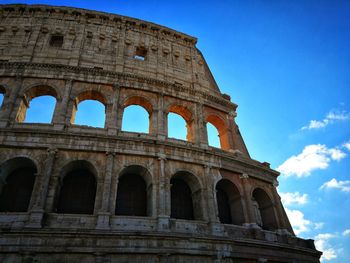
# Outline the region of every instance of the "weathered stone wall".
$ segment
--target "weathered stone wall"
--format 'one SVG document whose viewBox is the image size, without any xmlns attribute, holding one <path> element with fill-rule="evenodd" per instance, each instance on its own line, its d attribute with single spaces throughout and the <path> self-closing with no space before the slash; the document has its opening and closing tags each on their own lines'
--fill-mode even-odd
<svg viewBox="0 0 350 263">
<path fill-rule="evenodd" d="M 0 212 L 0 262 L 267 262 L 318 262 L 320 254 L 315 249 L 312 241 L 295 237 L 276 190 L 278 172 L 271 170 L 268 164 L 251 159 L 235 122 L 236 106 L 227 95 L 221 94 L 201 54 L 195 47 L 196 39 L 170 29 L 147 22 L 125 17 L 72 8 L 42 6 L 6 5 L 0 7 L 0 92 L 5 95 L 0 110 L 0 172 L 1 186 L 6 183 L 11 160 L 30 160 L 36 168 L 35 181 L 27 212 Z M 67 167 L 76 161 L 83 161 L 90 165 L 96 180 L 96 195 L 92 214 L 72 214 L 58 213 L 56 205 Z M 115 214 L 119 180 L 126 168 L 142 167 L 147 189 L 147 216 L 123 216 Z M 188 220 L 171 218 L 171 179 L 180 172 L 191 189 L 194 209 L 194 220 Z M 87 99 L 97 100 L 105 106 L 105 128 L 96 128 L 73 124 L 78 103 Z M 49 95 L 57 98 L 52 123 L 42 124 L 24 122 L 31 99 L 42 95 Z M 124 108 L 130 105 L 141 105 L 150 114 L 150 130 L 148 134 L 121 131 Z M 238 224 L 224 224 L 220 222 L 216 187 L 223 179 L 230 184 L 234 193 L 229 201 L 238 207 Z M 256 188 L 263 192 L 270 201 L 264 209 L 269 209 L 273 230 L 259 226 L 253 198 Z M 169 112 L 177 113 L 185 119 L 188 129 L 187 141 L 168 138 L 167 117 Z M 206 122 L 212 123 L 219 131 L 221 149 L 208 146 Z M 52 36 L 63 36 L 62 46 L 51 45 Z M 143 61 L 135 57 L 139 49 L 147 51 Z"/>
</svg>

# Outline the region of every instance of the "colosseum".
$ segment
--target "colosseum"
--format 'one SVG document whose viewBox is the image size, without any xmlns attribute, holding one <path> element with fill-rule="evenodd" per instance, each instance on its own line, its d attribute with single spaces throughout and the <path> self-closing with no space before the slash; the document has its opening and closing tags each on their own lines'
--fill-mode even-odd
<svg viewBox="0 0 350 263">
<path fill-rule="evenodd" d="M 268 163 L 253 160 L 250 156 L 235 121 L 237 104 L 231 102 L 229 96 L 221 93 L 202 54 L 196 47 L 196 38 L 156 24 L 118 15 L 73 8 L 38 5 L 0 5 L 0 92 L 3 97 L 0 114 L 0 262 L 11 263 L 53 262 L 58 263 L 104 263 L 127 262 L 140 263 L 173 262 L 199 263 L 206 262 L 239 262 L 243 263 L 262 262 L 309 263 L 318 262 L 322 253 L 315 249 L 313 240 L 305 240 L 295 236 L 276 190 L 278 172 L 271 169 Z M 76 124 L 75 118 L 79 103 L 86 100 L 96 100 L 105 107 L 105 125 L 99 128 Z M 127 132 L 121 128 L 125 109 L 133 104 L 143 107 L 149 114 L 149 133 Z M 31 123 L 26 118 L 30 103 L 40 96 L 52 96 L 56 101 L 51 123 Z M 187 141 L 168 137 L 168 113 L 178 114 L 186 121 Z M 208 146 L 207 123 L 212 124 L 218 131 L 221 148 Z"/>
</svg>

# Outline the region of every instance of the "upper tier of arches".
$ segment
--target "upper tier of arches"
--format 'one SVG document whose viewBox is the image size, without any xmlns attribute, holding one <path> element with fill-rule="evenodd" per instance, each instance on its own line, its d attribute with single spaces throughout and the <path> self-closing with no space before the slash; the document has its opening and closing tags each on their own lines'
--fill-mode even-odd
<svg viewBox="0 0 350 263">
<path fill-rule="evenodd" d="M 110 85 L 94 84 L 79 82 L 69 82 L 61 81 L 47 81 L 43 84 L 37 81 L 24 82 L 18 90 L 9 85 L 0 85 L 0 92 L 3 96 L 3 101 L 0 110 L 0 119 L 16 123 L 30 122 L 45 123 L 53 125 L 59 124 L 64 127 L 73 127 L 78 125 L 93 126 L 111 130 L 111 134 L 123 134 L 122 122 L 133 122 L 136 127 L 140 124 L 133 119 L 127 120 L 124 112 L 133 106 L 138 106 L 145 110 L 148 115 L 144 121 L 148 124 L 148 131 L 143 135 L 154 136 L 159 139 L 176 138 L 182 138 L 177 136 L 169 136 L 169 115 L 173 114 L 183 119 L 186 136 L 182 137 L 184 141 L 203 147 L 212 146 L 208 141 L 207 123 L 212 124 L 216 129 L 220 142 L 220 148 L 227 151 L 238 150 L 248 155 L 241 136 L 237 132 L 237 127 L 231 113 L 203 105 L 193 101 L 159 94 L 153 92 L 128 88 L 121 88 Z M 31 106 L 37 100 L 46 98 L 53 99 L 51 112 L 46 107 L 45 102 L 41 103 L 42 111 L 46 113 L 51 121 L 43 121 L 37 118 L 27 118 Z M 86 101 L 94 102 L 101 106 L 99 110 L 95 107 L 85 109 L 85 118 L 90 119 L 99 114 L 101 120 L 99 125 L 93 125 L 86 121 L 76 122 L 76 117 L 81 103 Z M 140 133 L 137 129 L 130 128 L 125 131 Z"/>
</svg>

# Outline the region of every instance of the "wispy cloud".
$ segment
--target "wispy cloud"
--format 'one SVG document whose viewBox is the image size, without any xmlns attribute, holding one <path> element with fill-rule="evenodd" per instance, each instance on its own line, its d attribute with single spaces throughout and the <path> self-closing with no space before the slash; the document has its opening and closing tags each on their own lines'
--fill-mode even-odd
<svg viewBox="0 0 350 263">
<path fill-rule="evenodd" d="M 298 192 L 290 193 L 292 192 L 288 192 L 284 193 L 279 193 L 279 194 L 281 197 L 282 203 L 287 206 L 295 204 L 300 205 L 306 204 L 307 202 L 308 195 L 306 194 L 301 194 Z"/>
<path fill-rule="evenodd" d="M 350 236 L 350 229 L 347 229 L 343 231 L 342 235 L 345 236 Z"/>
<path fill-rule="evenodd" d="M 348 150 L 350 151 L 350 141 L 347 142 L 342 145 L 342 146 Z"/>
<path fill-rule="evenodd" d="M 286 176 L 293 176 L 302 177 L 310 175 L 312 171 L 319 169 L 326 169 L 331 161 L 338 161 L 344 158 L 347 154 L 337 147 L 328 149 L 326 145 L 316 144 L 306 146 L 300 154 L 294 155 L 289 158 L 282 164 L 276 169 Z"/>
<path fill-rule="evenodd" d="M 294 231 L 296 235 L 299 235 L 300 233 L 309 231 L 313 224 L 311 221 L 304 218 L 304 215 L 301 211 L 297 210 L 291 210 L 287 208 L 285 208 L 285 210 L 292 226 Z"/>
<path fill-rule="evenodd" d="M 323 252 L 323 254 L 321 258 L 321 262 L 328 261 L 337 258 L 337 252 L 335 248 L 330 245 L 329 240 L 335 237 L 336 237 L 336 235 L 328 233 L 323 233 L 325 234 L 318 234 L 315 238 L 315 245 L 318 250 Z"/>
<path fill-rule="evenodd" d="M 311 120 L 308 125 L 302 127 L 301 130 L 305 130 L 318 129 L 323 128 L 335 122 L 342 121 L 344 121 L 350 119 L 350 113 L 344 110 L 341 111 L 337 110 L 332 110 L 327 114 L 323 120 Z"/>
<path fill-rule="evenodd" d="M 325 188 L 332 189 L 338 189 L 342 191 L 343 192 L 350 192 L 350 182 L 349 180 L 343 181 L 338 181 L 337 179 L 333 178 L 329 181 L 324 183 L 320 188 L 321 189 L 327 189 Z"/>
</svg>

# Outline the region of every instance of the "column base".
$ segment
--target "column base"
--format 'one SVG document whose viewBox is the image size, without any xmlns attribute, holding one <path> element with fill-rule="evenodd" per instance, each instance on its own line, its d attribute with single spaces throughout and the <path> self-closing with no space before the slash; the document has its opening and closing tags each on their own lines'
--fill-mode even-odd
<svg viewBox="0 0 350 263">
<path fill-rule="evenodd" d="M 97 216 L 96 230 L 97 229 L 102 230 L 106 230 L 110 229 L 110 218 L 111 214 L 106 212 L 99 212 Z"/>
<path fill-rule="evenodd" d="M 27 228 L 42 228 L 42 226 L 44 215 L 44 210 L 43 210 L 37 209 L 39 210 L 33 210 L 29 212 L 29 216 L 27 224 L 24 226 Z"/>
<path fill-rule="evenodd" d="M 157 219 L 158 226 L 157 226 L 159 231 L 170 231 L 170 217 L 168 216 L 159 216 Z"/>
</svg>

